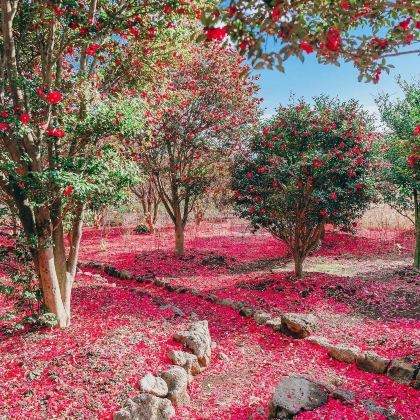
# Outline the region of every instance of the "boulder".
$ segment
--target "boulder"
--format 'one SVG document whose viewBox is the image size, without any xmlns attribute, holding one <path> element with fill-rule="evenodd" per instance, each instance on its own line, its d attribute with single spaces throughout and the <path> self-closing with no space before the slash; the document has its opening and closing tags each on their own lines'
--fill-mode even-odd
<svg viewBox="0 0 420 420">
<path fill-rule="evenodd" d="M 328 353 L 331 357 L 339 361 L 345 362 L 348 363 L 353 363 L 360 354 L 360 349 L 356 347 L 352 347 L 344 345 L 331 345 L 329 348 Z"/>
<path fill-rule="evenodd" d="M 386 358 L 379 355 L 372 351 L 368 351 L 358 355 L 356 359 L 356 363 L 359 369 L 369 372 L 376 373 L 385 373 L 390 362 L 390 360 Z"/>
<path fill-rule="evenodd" d="M 227 307 L 231 307 L 234 303 L 233 299 L 225 298 L 220 300 L 219 301 L 218 303 L 223 306 Z"/>
<path fill-rule="evenodd" d="M 271 317 L 269 313 L 259 310 L 254 313 L 253 317 L 257 324 L 261 325 L 266 323 Z"/>
<path fill-rule="evenodd" d="M 325 348 L 329 349 L 331 346 L 331 345 L 327 339 L 325 337 L 321 336 L 310 336 L 305 339 L 310 342 L 318 345 Z"/>
<path fill-rule="evenodd" d="M 304 338 L 310 335 L 315 329 L 317 320 L 315 316 L 311 314 L 287 313 L 282 315 L 281 319 L 282 321 L 282 331 L 287 334 L 295 338 Z"/>
<path fill-rule="evenodd" d="M 387 371 L 387 376 L 395 380 L 400 383 L 406 384 L 410 384 L 415 375 L 415 367 L 411 365 L 402 359 L 393 359 L 389 365 Z"/>
<path fill-rule="evenodd" d="M 270 327 L 274 330 L 276 331 L 280 331 L 282 327 L 282 321 L 281 317 L 275 317 L 277 318 L 273 318 L 266 321 L 265 325 Z"/>
<path fill-rule="evenodd" d="M 198 362 L 197 356 L 191 353 L 184 352 L 184 351 L 173 350 L 168 355 L 169 359 L 173 362 L 173 364 L 181 367 L 185 369 L 188 374 L 194 376 L 201 372 L 201 368 Z"/>
<path fill-rule="evenodd" d="M 241 316 L 248 317 L 253 317 L 254 313 L 255 313 L 255 309 L 252 307 L 247 305 L 243 305 L 239 311 L 239 313 Z"/>
<path fill-rule="evenodd" d="M 174 338 L 182 343 L 192 351 L 197 357 L 199 363 L 201 367 L 208 367 L 210 363 L 211 355 L 211 339 L 208 326 L 208 322 L 205 320 L 203 321 L 197 321 L 192 324 L 189 330 L 176 334 Z"/>
<path fill-rule="evenodd" d="M 162 398 L 146 393 L 140 393 L 137 397 L 128 400 L 126 406 L 113 414 L 113 420 L 168 420 L 175 415 L 175 410 L 171 402 L 166 398 Z"/>
<path fill-rule="evenodd" d="M 166 382 L 169 390 L 168 397 L 172 403 L 179 406 L 190 402 L 190 398 L 187 392 L 188 380 L 188 375 L 185 369 L 179 366 L 171 366 L 169 369 L 161 374 L 162 379 Z"/>
<path fill-rule="evenodd" d="M 328 399 L 328 390 L 322 385 L 301 376 L 288 376 L 280 381 L 275 390 L 270 406 L 270 412 L 269 419 L 282 419 L 289 418 L 297 414 L 301 411 L 309 411 L 325 404 Z"/>
<path fill-rule="evenodd" d="M 160 397 L 165 397 L 168 393 L 168 387 L 165 381 L 162 378 L 154 376 L 149 371 L 140 381 L 140 387 L 143 392 L 151 394 Z"/>
<path fill-rule="evenodd" d="M 133 277 L 133 273 L 129 271 L 125 270 L 120 270 L 118 273 L 118 277 L 121 279 L 131 279 Z"/>
</svg>

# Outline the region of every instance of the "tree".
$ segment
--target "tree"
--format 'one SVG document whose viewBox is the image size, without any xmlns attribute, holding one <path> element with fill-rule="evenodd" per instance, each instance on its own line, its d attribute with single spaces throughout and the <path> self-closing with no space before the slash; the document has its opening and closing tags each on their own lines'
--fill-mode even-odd
<svg viewBox="0 0 420 420">
<path fill-rule="evenodd" d="M 360 70 L 360 79 L 377 82 L 382 71 L 388 72 L 393 66 L 386 62 L 387 58 L 403 54 L 419 54 L 420 50 L 417 46 L 420 39 L 420 22 L 418 18 L 418 2 L 414 0 L 398 1 L 372 0 L 318 0 L 314 1 L 270 0 L 233 0 L 222 3 L 218 10 L 203 15 L 203 24 L 208 27 L 207 37 L 222 40 L 226 35 L 237 44 L 241 51 L 254 61 L 257 67 L 274 66 L 284 72 L 283 62 L 291 56 L 296 56 L 303 61 L 305 54 L 315 53 L 319 62 L 339 65 L 340 59 L 353 63 Z"/>
<path fill-rule="evenodd" d="M 136 78 L 141 68 L 157 61 L 157 55 L 166 55 L 164 48 L 151 48 L 160 32 L 171 29 L 178 17 L 196 20 L 197 9 L 180 1 L 171 1 L 171 8 L 155 0 L 146 3 L 129 0 L 119 2 L 90 0 L 86 2 L 62 1 L 25 1 L 1 0 L 0 75 L 0 150 L 2 158 L 0 162 L 0 187 L 14 202 L 24 231 L 47 311 L 54 314 L 61 328 L 69 325 L 71 291 L 75 276 L 80 243 L 85 202 L 91 200 L 90 192 L 95 191 L 96 178 L 109 173 L 104 165 L 102 174 L 98 175 L 100 144 L 119 132 L 118 115 L 107 114 L 107 118 L 101 119 L 100 104 L 112 102 L 112 97 L 122 90 L 128 95 L 131 80 Z M 63 222 L 66 215 L 72 219 L 71 245 L 69 249 L 65 247 Z"/>
<path fill-rule="evenodd" d="M 177 54 L 177 62 L 173 63 L 150 93 L 143 95 L 147 104 L 146 114 L 146 125 L 133 139 L 131 148 L 139 158 L 139 163 L 145 172 L 152 180 L 163 205 L 174 224 L 175 232 L 175 248 L 178 255 L 184 255 L 184 231 L 189 215 L 193 208 L 197 199 L 205 192 L 207 187 L 229 163 L 227 158 L 233 149 L 244 137 L 244 131 L 255 124 L 257 115 L 256 85 L 250 79 L 240 57 L 231 50 L 212 45 L 205 47 L 189 46 L 184 55 Z"/>
<path fill-rule="evenodd" d="M 356 101 L 342 102 L 322 96 L 314 99 L 313 107 L 302 100 L 279 108 L 274 117 L 264 123 L 262 130 L 254 139 L 242 158 L 238 160 L 233 175 L 233 187 L 236 207 L 241 216 L 247 218 L 255 229 L 263 228 L 288 245 L 294 258 L 296 275 L 301 278 L 303 261 L 320 241 L 325 224 L 330 223 L 351 231 L 353 221 L 365 210 L 372 197 L 372 183 L 370 175 L 372 160 L 371 146 L 376 136 L 370 130 L 370 119 Z"/>
<path fill-rule="evenodd" d="M 420 268 L 420 196 L 420 81 L 408 83 L 398 79 L 400 86 L 406 96 L 401 99 L 391 100 L 389 96 L 385 94 L 378 97 L 377 102 L 383 121 L 388 129 L 385 138 L 385 143 L 383 148 L 384 156 L 384 164 L 380 172 L 382 191 L 386 202 L 413 222 L 415 228 L 416 244 L 414 259 L 415 268 Z M 414 218 L 411 217 L 414 212 Z"/>
</svg>

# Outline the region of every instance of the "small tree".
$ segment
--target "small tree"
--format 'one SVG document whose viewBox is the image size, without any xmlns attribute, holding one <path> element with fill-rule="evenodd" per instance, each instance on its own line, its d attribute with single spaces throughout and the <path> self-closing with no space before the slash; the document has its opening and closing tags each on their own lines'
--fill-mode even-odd
<svg viewBox="0 0 420 420">
<path fill-rule="evenodd" d="M 381 189 L 386 202 L 399 212 L 405 216 L 415 225 L 416 245 L 414 259 L 414 267 L 420 267 L 420 177 L 420 82 L 407 83 L 399 79 L 399 83 L 405 94 L 404 98 L 391 101 L 388 95 L 383 95 L 377 98 L 377 102 L 383 121 L 389 130 L 385 137 L 384 158 L 385 162 L 380 172 Z"/>
<path fill-rule="evenodd" d="M 230 50 L 214 46 L 198 48 L 190 45 L 183 56 L 178 56 L 178 60 L 168 68 L 163 79 L 148 95 L 144 95 L 147 103 L 145 127 L 133 139 L 132 146 L 139 157 L 139 163 L 153 183 L 164 207 L 174 224 L 175 232 L 175 250 L 178 255 L 184 255 L 184 231 L 188 218 L 198 198 L 204 194 L 207 188 L 229 164 L 228 157 L 234 148 L 244 137 L 244 131 L 256 122 L 258 102 L 255 96 L 257 88 L 247 74 L 247 70 L 238 54 Z"/>
<path fill-rule="evenodd" d="M 370 170 L 372 153 L 370 146 L 376 136 L 370 132 L 370 120 L 356 101 L 342 102 L 324 97 L 317 97 L 312 106 L 302 101 L 298 103 L 279 108 L 273 118 L 264 123 L 262 132 L 254 138 L 244 157 L 238 160 L 233 179 L 236 206 L 241 216 L 249 219 L 255 229 L 264 228 L 289 246 L 295 262 L 295 272 L 298 277 L 302 277 L 302 265 L 306 256 L 319 243 L 326 223 L 332 223 L 350 231 L 353 222 L 366 208 L 372 197 Z"/>
</svg>

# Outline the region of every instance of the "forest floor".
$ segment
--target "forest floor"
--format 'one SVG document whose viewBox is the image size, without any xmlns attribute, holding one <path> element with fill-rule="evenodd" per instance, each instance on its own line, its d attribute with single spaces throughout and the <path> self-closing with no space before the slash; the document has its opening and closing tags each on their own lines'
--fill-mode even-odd
<svg viewBox="0 0 420 420">
<path fill-rule="evenodd" d="M 82 267 L 73 294 L 72 326 L 65 330 L 31 330 L 9 337 L 0 337 L 0 419 L 108 419 L 129 397 L 137 395 L 139 379 L 148 371 L 156 374 L 169 366 L 168 352 L 181 346 L 171 338 L 174 334 L 188 328 L 193 319 L 207 319 L 212 339 L 217 343 L 210 367 L 195 378 L 189 390 L 191 404 L 177 408 L 176 419 L 209 419 L 214 420 L 267 419 L 268 404 L 277 383 L 286 375 L 299 374 L 315 379 L 333 389 L 337 387 L 351 391 L 355 396 L 352 405 L 330 398 L 327 404 L 313 411 L 301 413 L 298 419 L 416 419 L 420 417 L 419 391 L 390 379 L 385 375 L 369 373 L 330 358 L 325 349 L 306 340 L 293 339 L 240 315 L 235 310 L 190 294 L 177 293 L 155 285 L 113 278 L 101 270 Z M 247 303 L 274 316 L 287 312 L 314 314 L 318 319 L 316 334 L 336 343 L 354 345 L 390 358 L 410 356 L 419 362 L 420 332 L 420 275 L 410 267 L 414 242 L 411 233 L 398 231 L 363 231 L 354 236 L 338 232 L 328 231 L 321 248 L 307 259 L 305 276 L 298 282 L 291 274 L 291 261 L 285 245 L 263 232 L 251 233 L 242 222 L 232 221 L 205 225 L 187 231 L 186 254 L 182 259 L 173 254 L 172 228 L 163 229 L 153 235 L 139 235 L 132 232 L 132 228 L 85 229 L 80 261 L 112 265 L 146 277 L 156 277 L 178 287 L 185 286 L 204 293 Z"/>
</svg>

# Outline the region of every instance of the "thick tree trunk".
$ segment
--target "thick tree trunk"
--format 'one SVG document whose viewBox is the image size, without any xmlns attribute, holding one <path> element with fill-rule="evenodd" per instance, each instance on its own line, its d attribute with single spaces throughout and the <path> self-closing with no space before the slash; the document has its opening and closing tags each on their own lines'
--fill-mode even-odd
<svg viewBox="0 0 420 420">
<path fill-rule="evenodd" d="M 184 227 L 181 221 L 180 223 L 175 225 L 175 251 L 178 256 L 183 256 L 185 251 L 184 246 Z"/>
<path fill-rule="evenodd" d="M 414 260 L 414 267 L 416 268 L 420 268 L 420 221 L 419 194 L 417 190 L 414 190 L 414 195 L 415 217 L 415 228 L 416 242 Z"/>
<path fill-rule="evenodd" d="M 303 274 L 303 264 L 304 258 L 300 256 L 294 256 L 295 274 L 298 279 L 302 278 Z"/>
</svg>

